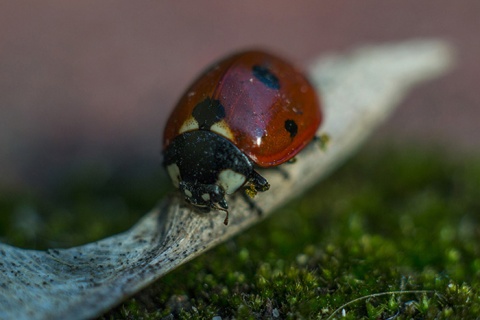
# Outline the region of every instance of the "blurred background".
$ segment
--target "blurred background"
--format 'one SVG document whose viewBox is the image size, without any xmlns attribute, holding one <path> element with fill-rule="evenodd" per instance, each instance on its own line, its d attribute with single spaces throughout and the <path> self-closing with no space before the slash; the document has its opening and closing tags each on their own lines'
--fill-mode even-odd
<svg viewBox="0 0 480 320">
<path fill-rule="evenodd" d="M 196 75 L 212 62 L 230 52 L 247 47 L 263 47 L 279 53 L 304 66 L 327 52 L 344 52 L 362 45 L 425 37 L 442 38 L 454 44 L 458 51 L 458 64 L 455 70 L 445 77 L 423 85 L 415 90 L 376 135 L 374 140 L 435 145 L 463 154 L 477 151 L 480 146 L 480 62 L 480 2 L 473 0 L 388 1 L 372 0 L 349 2 L 308 0 L 302 1 L 281 0 L 269 1 L 155 1 L 52 1 L 3 1 L 0 5 L 0 186 L 38 188 L 54 183 L 66 172 L 85 163 L 118 168 L 139 168 L 145 172 L 160 166 L 161 137 L 166 118 L 179 97 Z"/>
</svg>

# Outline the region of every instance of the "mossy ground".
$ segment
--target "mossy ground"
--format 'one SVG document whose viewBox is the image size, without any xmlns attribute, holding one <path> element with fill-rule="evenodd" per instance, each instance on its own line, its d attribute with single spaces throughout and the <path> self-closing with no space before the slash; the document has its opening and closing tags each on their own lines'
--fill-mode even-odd
<svg viewBox="0 0 480 320">
<path fill-rule="evenodd" d="M 440 152 L 401 148 L 388 150 L 369 147 L 301 198 L 290 203 L 265 221 L 174 271 L 103 316 L 104 319 L 182 319 L 243 318 L 392 319 L 480 319 L 480 158 L 453 160 Z M 102 179 L 102 173 L 91 170 L 70 177 L 52 201 L 17 193 L 0 192 L 0 232 L 2 240 L 16 245 L 39 248 L 77 245 L 125 230 L 150 208 L 164 191 L 159 188 L 159 173 L 141 177 L 124 174 L 114 174 Z"/>
</svg>

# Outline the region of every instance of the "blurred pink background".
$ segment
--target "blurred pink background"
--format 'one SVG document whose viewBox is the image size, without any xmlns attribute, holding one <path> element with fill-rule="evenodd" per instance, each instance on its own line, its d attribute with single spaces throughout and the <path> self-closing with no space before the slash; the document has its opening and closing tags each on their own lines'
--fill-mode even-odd
<svg viewBox="0 0 480 320">
<path fill-rule="evenodd" d="M 476 151 L 480 145 L 479 133 L 480 107 L 480 2 L 473 0 L 388 1 L 372 0 L 346 2 L 309 0 L 305 1 L 278 0 L 216 1 L 3 1 L 0 5 L 0 185 L 41 185 L 68 168 L 84 161 L 111 164 L 136 163 L 140 166 L 156 166 L 160 164 L 160 140 L 166 116 L 186 87 L 200 71 L 217 58 L 240 48 L 259 46 L 277 51 L 301 64 L 306 64 L 324 52 L 345 51 L 367 43 L 377 43 L 423 37 L 443 38 L 452 42 L 458 49 L 459 65 L 448 76 L 425 84 L 415 90 L 381 129 L 382 139 L 440 145 L 447 148 Z"/>
</svg>

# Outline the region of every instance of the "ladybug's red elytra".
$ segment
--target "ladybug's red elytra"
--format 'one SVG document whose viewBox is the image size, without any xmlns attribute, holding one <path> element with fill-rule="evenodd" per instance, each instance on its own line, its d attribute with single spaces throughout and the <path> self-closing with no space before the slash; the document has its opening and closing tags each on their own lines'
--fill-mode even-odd
<svg viewBox="0 0 480 320">
<path fill-rule="evenodd" d="M 232 194 L 243 187 L 249 195 L 269 190 L 269 183 L 254 169 L 258 167 L 267 168 L 276 166 L 290 160 L 308 144 L 314 137 L 323 117 L 316 91 L 302 73 L 291 64 L 273 55 L 260 51 L 246 51 L 228 57 L 213 65 L 195 81 L 181 98 L 169 118 L 164 132 L 163 143 L 164 165 L 174 184 L 183 194 L 188 202 L 204 211 L 212 209 L 227 211 L 226 225 L 228 221 L 228 206 L 225 198 L 225 194 Z"/>
</svg>

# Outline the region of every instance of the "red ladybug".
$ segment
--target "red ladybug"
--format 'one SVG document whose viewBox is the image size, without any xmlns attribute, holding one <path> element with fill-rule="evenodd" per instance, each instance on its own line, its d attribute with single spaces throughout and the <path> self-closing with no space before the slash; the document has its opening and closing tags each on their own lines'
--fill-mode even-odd
<svg viewBox="0 0 480 320">
<path fill-rule="evenodd" d="M 291 64 L 271 54 L 259 51 L 246 51 L 228 57 L 213 65 L 195 81 L 181 98 L 168 120 L 164 133 L 163 145 L 164 165 L 174 184 L 183 194 L 188 202 L 205 211 L 212 209 L 227 211 L 228 206 L 224 195 L 233 193 L 242 188 L 252 197 L 259 191 L 269 190 L 269 183 L 254 169 L 258 167 L 267 168 L 279 165 L 291 159 L 307 145 L 314 137 L 323 117 L 315 90 L 303 74 Z M 228 223 L 228 213 L 224 224 Z"/>
</svg>

